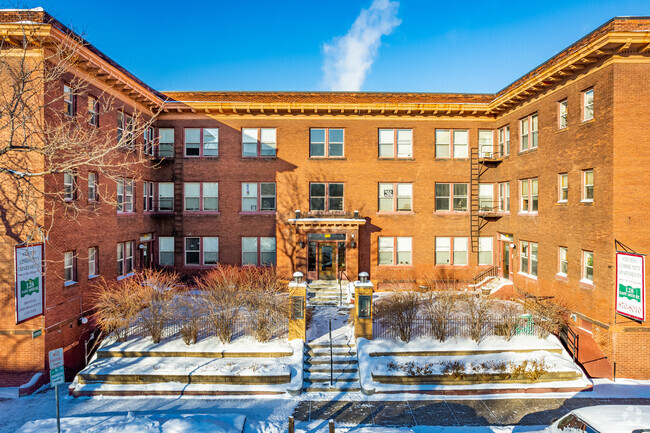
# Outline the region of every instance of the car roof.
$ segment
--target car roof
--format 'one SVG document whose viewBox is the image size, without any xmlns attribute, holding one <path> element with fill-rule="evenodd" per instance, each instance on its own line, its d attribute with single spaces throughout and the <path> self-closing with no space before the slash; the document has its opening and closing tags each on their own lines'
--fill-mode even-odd
<svg viewBox="0 0 650 433">
<path fill-rule="evenodd" d="M 577 409 L 572 412 L 591 426 L 603 433 L 615 432 L 618 433 L 629 433 L 636 429 L 650 429 L 650 406 L 634 405 L 598 405 Z"/>
</svg>

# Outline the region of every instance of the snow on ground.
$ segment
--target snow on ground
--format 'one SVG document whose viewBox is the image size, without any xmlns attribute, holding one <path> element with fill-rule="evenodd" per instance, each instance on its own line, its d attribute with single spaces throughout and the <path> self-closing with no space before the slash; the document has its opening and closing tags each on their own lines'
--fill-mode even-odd
<svg viewBox="0 0 650 433">
<path fill-rule="evenodd" d="M 329 324 L 331 318 L 332 334 L 332 340 L 333 344 L 350 344 L 354 345 L 354 326 L 348 323 L 349 315 L 349 310 L 345 309 L 342 310 L 337 307 L 319 307 L 313 309 L 313 314 L 307 330 L 307 339 L 309 343 L 318 344 L 329 344 Z"/>
<path fill-rule="evenodd" d="M 545 427 L 539 426 L 482 426 L 447 427 L 441 426 L 416 426 L 408 428 L 379 427 L 375 426 L 369 427 L 356 427 L 352 428 L 336 427 L 336 432 L 343 433 L 503 433 L 536 432 Z M 310 430 L 315 433 L 327 432 L 327 429 Z M 298 432 L 302 432 L 302 430 L 297 429 Z"/>
<path fill-rule="evenodd" d="M 398 353 L 412 352 L 455 351 L 482 351 L 486 350 L 493 351 L 538 350 L 562 350 L 563 346 L 557 337 L 550 335 L 544 339 L 533 336 L 514 336 L 508 342 L 504 337 L 492 336 L 485 337 L 479 344 L 468 338 L 451 338 L 443 342 L 434 339 L 429 337 L 417 338 L 405 343 L 399 340 L 389 339 L 376 339 L 371 341 L 365 340 L 366 347 L 369 353 L 400 352 Z"/>
<path fill-rule="evenodd" d="M 17 387 L 3 387 L 5 388 L 0 388 L 0 400 L 5 399 L 9 399 L 18 398 L 19 396 L 19 388 Z"/>
</svg>

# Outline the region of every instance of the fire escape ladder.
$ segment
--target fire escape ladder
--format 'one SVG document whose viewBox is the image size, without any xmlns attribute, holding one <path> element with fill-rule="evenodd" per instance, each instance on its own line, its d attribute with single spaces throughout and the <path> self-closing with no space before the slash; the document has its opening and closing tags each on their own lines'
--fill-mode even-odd
<svg viewBox="0 0 650 433">
<path fill-rule="evenodd" d="M 481 172 L 481 163 L 479 159 L 479 149 L 471 147 L 470 150 L 470 189 L 469 193 L 470 227 L 471 250 L 476 253 L 478 250 L 479 239 L 481 224 L 481 219 L 479 213 L 479 184 Z"/>
</svg>

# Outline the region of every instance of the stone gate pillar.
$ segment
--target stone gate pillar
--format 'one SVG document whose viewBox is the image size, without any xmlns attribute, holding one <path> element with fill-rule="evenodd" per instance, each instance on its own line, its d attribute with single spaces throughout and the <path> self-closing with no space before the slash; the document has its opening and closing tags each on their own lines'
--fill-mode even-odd
<svg viewBox="0 0 650 433">
<path fill-rule="evenodd" d="M 289 283 L 289 299 L 290 305 L 289 328 L 289 340 L 298 339 L 306 340 L 306 310 L 307 288 L 306 283 L 302 282 L 303 274 L 300 272 L 293 273 L 294 281 Z"/>
<path fill-rule="evenodd" d="M 355 281 L 354 285 L 355 287 L 355 338 L 361 337 L 372 340 L 372 322 L 373 316 L 372 305 L 372 301 L 374 289 L 374 285 L 368 279 L 368 272 L 361 272 L 359 275 L 359 281 Z"/>
</svg>

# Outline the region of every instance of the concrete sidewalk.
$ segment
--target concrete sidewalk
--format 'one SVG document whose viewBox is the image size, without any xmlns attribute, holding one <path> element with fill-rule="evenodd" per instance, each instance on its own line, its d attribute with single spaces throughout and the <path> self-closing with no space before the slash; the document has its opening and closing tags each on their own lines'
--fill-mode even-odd
<svg viewBox="0 0 650 433">
<path fill-rule="evenodd" d="M 650 405 L 650 398 L 633 399 L 577 398 L 566 399 L 550 398 L 505 398 L 503 399 L 479 399 L 467 400 L 445 399 L 389 401 L 303 401 L 293 411 L 297 429 L 303 423 L 308 424 L 313 428 L 315 421 L 323 420 L 322 425 L 317 428 L 325 427 L 331 418 L 337 426 L 373 425 L 391 427 L 411 427 L 419 425 L 461 426 L 548 425 L 553 420 L 574 409 L 587 406 L 607 404 L 627 404 Z"/>
</svg>

